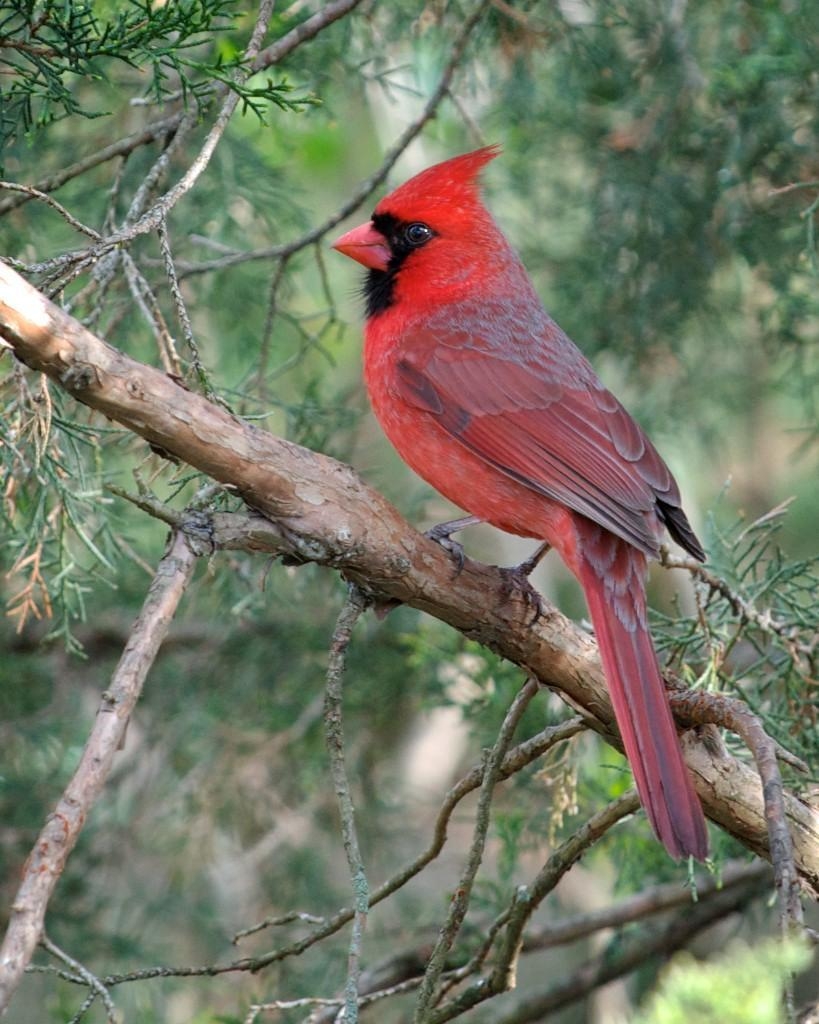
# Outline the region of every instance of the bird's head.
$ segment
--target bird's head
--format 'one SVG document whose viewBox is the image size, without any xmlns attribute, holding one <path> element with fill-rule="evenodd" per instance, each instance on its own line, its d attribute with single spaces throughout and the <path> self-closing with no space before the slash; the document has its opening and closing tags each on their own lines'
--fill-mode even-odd
<svg viewBox="0 0 819 1024">
<path fill-rule="evenodd" d="M 499 233 L 481 200 L 479 176 L 481 169 L 500 152 L 498 146 L 488 146 L 473 152 L 461 155 L 428 168 L 400 186 L 378 203 L 370 221 L 347 232 L 333 243 L 333 248 L 359 262 L 370 270 L 364 289 L 369 317 L 381 312 L 394 303 L 397 283 L 414 292 L 445 288 L 448 282 L 462 278 Z"/>
</svg>

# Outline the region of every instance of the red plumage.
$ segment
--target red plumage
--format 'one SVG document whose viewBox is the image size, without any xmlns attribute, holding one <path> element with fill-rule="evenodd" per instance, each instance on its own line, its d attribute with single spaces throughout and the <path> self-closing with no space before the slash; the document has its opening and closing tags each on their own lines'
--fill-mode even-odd
<svg viewBox="0 0 819 1024">
<path fill-rule="evenodd" d="M 389 439 L 409 466 L 452 502 L 482 520 L 513 534 L 549 541 L 584 587 L 617 720 L 640 795 L 656 834 L 672 856 L 707 857 L 707 833 L 701 807 L 684 762 L 658 663 L 646 624 L 645 579 L 646 556 L 657 556 L 663 527 L 697 559 L 705 556 L 682 510 L 678 488 L 668 468 L 642 430 L 601 382 L 583 355 L 544 310 L 520 261 L 482 203 L 478 179 L 481 168 L 499 152 L 488 147 L 427 168 L 378 203 L 371 221 L 339 238 L 334 247 L 368 267 L 364 370 L 373 409 Z"/>
</svg>

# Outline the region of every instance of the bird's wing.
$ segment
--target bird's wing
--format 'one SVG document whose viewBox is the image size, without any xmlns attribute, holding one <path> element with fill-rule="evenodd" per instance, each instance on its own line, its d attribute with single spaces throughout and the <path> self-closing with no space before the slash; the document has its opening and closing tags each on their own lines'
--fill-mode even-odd
<svg viewBox="0 0 819 1024">
<path fill-rule="evenodd" d="M 462 345 L 450 337 L 445 344 L 427 342 L 406 347 L 397 365 L 399 389 L 404 400 L 432 414 L 451 436 L 506 475 L 585 516 L 652 556 L 658 552 L 655 512 L 664 520 L 678 514 L 687 527 L 674 478 L 647 437 L 610 391 L 604 388 L 575 348 L 569 355 L 576 372 L 554 362 L 557 353 L 533 346 L 530 355 L 519 349 L 513 353 L 499 352 L 479 343 L 471 332 Z"/>
</svg>

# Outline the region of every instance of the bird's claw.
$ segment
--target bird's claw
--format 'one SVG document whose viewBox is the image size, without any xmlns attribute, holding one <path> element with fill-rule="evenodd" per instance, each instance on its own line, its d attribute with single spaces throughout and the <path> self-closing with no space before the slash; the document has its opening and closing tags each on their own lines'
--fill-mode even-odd
<svg viewBox="0 0 819 1024">
<path fill-rule="evenodd" d="M 481 520 L 473 516 L 463 518 L 438 524 L 425 532 L 425 536 L 437 543 L 449 553 L 455 563 L 455 577 L 459 576 L 465 566 L 465 554 L 463 545 L 452 539 L 452 534 L 460 531 L 468 526 L 478 524 Z"/>
<path fill-rule="evenodd" d="M 503 578 L 505 594 L 508 598 L 515 592 L 522 598 L 528 608 L 532 610 L 532 618 L 526 625 L 534 625 L 545 613 L 546 609 L 541 595 L 530 582 L 528 578 L 528 573 L 525 569 L 530 559 L 520 565 L 511 567 L 499 567 Z"/>
<path fill-rule="evenodd" d="M 509 568 L 502 568 L 501 571 L 507 584 L 509 596 L 516 589 L 530 609 L 534 610 L 530 625 L 536 623 L 545 613 L 545 608 L 542 597 L 530 582 L 528 578 L 551 547 L 548 542 L 544 542 L 536 550 L 533 555 L 516 566 Z"/>
<path fill-rule="evenodd" d="M 436 535 L 437 527 L 425 532 L 425 536 L 439 544 L 445 550 L 450 554 L 455 564 L 455 576 L 457 577 L 462 572 L 465 562 L 465 552 L 462 544 L 454 540 L 449 535 Z"/>
</svg>

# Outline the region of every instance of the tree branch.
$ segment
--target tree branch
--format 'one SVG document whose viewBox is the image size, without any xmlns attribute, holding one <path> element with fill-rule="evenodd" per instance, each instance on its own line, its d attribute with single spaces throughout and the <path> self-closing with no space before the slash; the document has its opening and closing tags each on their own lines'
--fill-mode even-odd
<svg viewBox="0 0 819 1024">
<path fill-rule="evenodd" d="M 444 98 L 448 95 L 453 77 L 463 58 L 469 38 L 483 16 L 492 0 L 482 0 L 464 22 L 453 43 L 449 58 L 434 89 L 418 116 L 408 125 L 386 153 L 380 165 L 333 214 L 298 238 L 286 243 L 243 252 L 230 253 L 217 259 L 193 264 L 179 261 L 177 268 L 180 278 L 234 266 L 251 261 L 271 259 L 286 259 L 320 240 L 329 232 L 358 209 L 361 205 L 386 178 L 403 153 L 433 117 Z"/>
<path fill-rule="evenodd" d="M 4 1012 L 41 937 L 47 905 L 87 817 L 110 774 L 114 757 L 124 738 L 128 721 L 178 605 L 190 580 L 197 557 L 183 535 L 176 533 L 161 561 L 109 687 L 104 693 L 97 717 L 77 769 L 40 834 L 24 868 L 23 878 L 12 906 L 9 925 L 0 952 L 0 1013 Z"/>
<path fill-rule="evenodd" d="M 793 846 L 787 820 L 784 789 L 777 759 L 778 745 L 765 731 L 761 720 L 738 700 L 721 694 L 688 693 L 679 697 L 676 708 L 686 707 L 690 723 L 701 724 L 717 721 L 740 736 L 752 752 L 761 781 L 764 812 L 768 830 L 768 844 L 779 902 L 781 927 L 783 932 L 793 929 L 800 930 L 804 924 L 799 888 L 799 879 L 794 860 Z"/>
<path fill-rule="evenodd" d="M 524 598 L 509 589 L 500 570 L 466 559 L 462 572 L 453 580 L 451 559 L 438 545 L 414 531 L 386 500 L 362 482 L 351 468 L 247 424 L 152 368 L 138 363 L 94 336 L 6 266 L 0 265 L 0 334 L 21 360 L 48 375 L 78 400 L 232 489 L 272 522 L 254 527 L 276 550 L 296 560 L 312 561 L 344 571 L 345 576 L 385 598 L 402 602 L 429 613 L 493 649 L 563 695 L 606 740 L 620 747 L 612 710 L 593 639 L 544 601 L 545 613 L 534 624 Z M 741 761 L 687 741 L 686 756 L 707 814 L 756 853 L 768 856 L 769 843 L 758 776 Z M 785 802 L 801 882 L 819 894 L 819 812 L 789 795 Z M 672 707 L 682 698 L 672 695 Z"/>
<path fill-rule="evenodd" d="M 696 901 L 690 888 L 677 881 L 663 884 L 639 892 L 612 905 L 571 918 L 567 918 L 528 933 L 523 942 L 523 953 L 550 948 L 581 940 L 601 930 L 621 927 L 625 925 L 674 908 L 690 906 L 694 902 L 701 902 L 717 893 L 754 882 L 758 884 L 771 878 L 771 867 L 758 859 L 750 863 L 730 862 L 723 867 L 718 876 L 713 876 L 697 881 L 695 889 Z"/>
<path fill-rule="evenodd" d="M 438 984 L 445 965 L 446 958 L 462 925 L 468 909 L 473 885 L 483 858 L 490 817 L 490 808 L 496 784 L 501 779 L 503 759 L 514 732 L 525 710 L 537 691 L 536 681 L 530 677 L 516 696 L 506 714 L 494 746 L 486 755 L 473 835 L 465 867 L 451 899 L 448 914 L 429 959 L 419 993 L 414 1019 L 419 1024 L 426 1020 L 427 1011 L 434 1002 Z"/>
<path fill-rule="evenodd" d="M 759 891 L 758 884 L 751 883 L 716 895 L 702 903 L 692 905 L 685 914 L 676 915 L 670 923 L 606 950 L 599 956 L 584 964 L 569 977 L 551 986 L 543 992 L 523 999 L 512 1011 L 496 1018 L 498 1024 L 524 1024 L 541 1021 L 554 1012 L 585 997 L 598 988 L 630 973 L 643 964 L 657 956 L 667 957 L 681 948 L 700 932 L 714 923 L 743 908 L 750 897 Z"/>
<path fill-rule="evenodd" d="M 347 1024 L 355 1024 L 358 1020 L 358 984 L 360 972 L 360 948 L 369 909 L 369 887 L 359 846 L 355 821 L 355 813 L 345 763 L 343 727 L 343 681 L 347 652 L 355 625 L 367 607 L 367 602 L 357 587 L 350 585 L 347 599 L 338 617 L 331 643 L 326 679 L 324 714 L 326 742 L 330 756 L 331 773 L 340 813 L 343 843 L 348 864 L 353 893 L 354 918 L 348 953 L 348 963 L 344 1005 L 344 1018 Z"/>
</svg>

